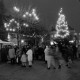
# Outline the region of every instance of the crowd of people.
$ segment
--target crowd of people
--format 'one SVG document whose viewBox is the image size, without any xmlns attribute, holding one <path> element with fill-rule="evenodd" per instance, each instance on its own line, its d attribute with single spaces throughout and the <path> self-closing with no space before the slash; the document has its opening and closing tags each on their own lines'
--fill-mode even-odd
<svg viewBox="0 0 80 80">
<path fill-rule="evenodd" d="M 61 69 L 62 65 L 64 65 L 68 67 L 69 69 L 70 67 L 70 63 L 71 63 L 75 60 L 73 59 L 77 59 L 77 52 L 79 55 L 80 51 L 80 46 L 78 46 L 78 49 L 76 46 L 68 45 L 64 47 L 60 46 L 62 45 L 55 44 L 53 45 L 45 45 L 44 47 L 42 46 L 28 46 L 18 47 L 10 46 L 1 48 L 0 53 L 1 51 L 1 61 L 4 62 L 10 62 L 12 64 L 18 64 L 22 66 L 22 67 L 26 67 L 28 62 L 28 66 L 31 67 L 32 67 L 33 63 L 33 60 L 35 63 L 35 60 L 41 60 L 45 62 L 46 64 L 47 69 L 50 69 L 52 65 L 53 69 L 56 69 L 58 66 L 58 69 Z M 80 55 L 78 56 L 79 58 L 80 56 Z M 57 67 L 56 65 L 57 63 Z"/>
<path fill-rule="evenodd" d="M 32 65 L 33 60 L 43 60 L 44 62 L 44 49 L 42 47 L 34 46 L 26 45 L 28 46 L 19 46 L 21 47 L 13 46 L 2 46 L 1 50 L 0 51 L 1 58 L 1 62 L 10 62 L 12 64 L 19 64 L 25 67 L 27 63 L 27 61 L 30 68 Z"/>
</svg>

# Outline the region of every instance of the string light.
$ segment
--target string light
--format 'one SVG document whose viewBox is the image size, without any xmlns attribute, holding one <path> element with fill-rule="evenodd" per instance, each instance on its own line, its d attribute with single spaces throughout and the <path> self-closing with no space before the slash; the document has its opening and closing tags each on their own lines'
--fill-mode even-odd
<svg viewBox="0 0 80 80">
<path fill-rule="evenodd" d="M 21 43 L 24 43 L 24 40 L 21 40 Z"/>
<path fill-rule="evenodd" d="M 74 40 L 72 40 L 68 42 L 73 43 L 74 43 Z"/>
<path fill-rule="evenodd" d="M 56 44 L 58 43 L 54 41 L 50 41 L 51 46 L 52 45 Z"/>
<path fill-rule="evenodd" d="M 57 22 L 56 29 L 57 30 L 55 35 L 54 36 L 55 38 L 59 37 L 64 38 L 69 35 L 68 26 L 67 21 L 65 21 L 65 15 L 61 12 L 63 12 L 63 9 L 61 7 L 59 14 L 58 13 L 59 17 L 59 18 Z M 62 35 L 60 35 L 60 32 L 65 33 Z"/>
<path fill-rule="evenodd" d="M 16 19 L 12 19 L 8 22 L 10 23 L 4 23 L 4 27 L 5 27 L 7 31 L 11 31 L 15 32 L 17 30 L 10 27 L 13 22 L 17 25 L 17 28 L 19 28 L 20 24 L 16 21 L 14 20 Z"/>
<path fill-rule="evenodd" d="M 39 18 L 36 13 L 36 10 L 34 9 L 32 9 L 32 14 L 35 20 L 39 20 Z"/>
<path fill-rule="evenodd" d="M 23 23 L 23 26 L 29 27 L 29 25 L 25 23 Z"/>
<path fill-rule="evenodd" d="M 20 9 L 15 6 L 13 7 L 14 11 L 19 12 L 20 12 Z"/>
<path fill-rule="evenodd" d="M 32 34 L 34 35 L 24 35 L 22 36 L 31 37 L 38 37 L 42 39 L 43 38 L 47 35 L 42 35 L 44 36 L 40 35 L 36 35 Z M 45 39 L 43 39 L 43 40 L 44 40 Z"/>
<path fill-rule="evenodd" d="M 23 13 L 23 18 L 30 17 L 28 18 L 32 18 L 36 21 L 40 20 L 39 19 L 38 15 L 36 13 L 36 9 L 32 9 L 32 11 L 26 12 L 25 13 L 24 15 Z"/>
<path fill-rule="evenodd" d="M 13 29 L 13 33 L 14 32 L 17 30 Z"/>
</svg>

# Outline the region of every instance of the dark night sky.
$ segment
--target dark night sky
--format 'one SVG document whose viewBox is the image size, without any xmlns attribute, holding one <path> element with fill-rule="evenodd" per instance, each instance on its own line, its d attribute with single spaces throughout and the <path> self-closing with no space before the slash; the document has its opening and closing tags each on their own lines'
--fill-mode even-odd
<svg viewBox="0 0 80 80">
<path fill-rule="evenodd" d="M 63 11 L 66 16 L 66 21 L 67 19 L 68 24 L 75 28 L 77 32 L 80 32 L 80 4 L 79 0 L 4 0 L 4 3 L 6 7 L 8 10 L 13 12 L 12 9 L 13 6 L 15 5 L 23 9 L 25 8 L 26 10 L 29 5 L 37 9 L 38 13 L 40 16 L 41 21 L 44 23 L 46 23 L 47 27 L 48 29 L 49 27 L 49 26 L 53 24 L 54 26 L 55 27 L 57 19 L 58 19 L 58 13 L 61 7 L 63 8 Z"/>
</svg>

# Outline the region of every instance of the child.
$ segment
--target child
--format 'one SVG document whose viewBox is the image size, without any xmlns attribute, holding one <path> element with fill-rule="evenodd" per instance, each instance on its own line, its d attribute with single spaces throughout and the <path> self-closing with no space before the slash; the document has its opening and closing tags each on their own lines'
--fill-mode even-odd
<svg viewBox="0 0 80 80">
<path fill-rule="evenodd" d="M 23 67 L 26 67 L 27 58 L 25 53 L 23 53 L 21 57 L 21 62 Z"/>
</svg>

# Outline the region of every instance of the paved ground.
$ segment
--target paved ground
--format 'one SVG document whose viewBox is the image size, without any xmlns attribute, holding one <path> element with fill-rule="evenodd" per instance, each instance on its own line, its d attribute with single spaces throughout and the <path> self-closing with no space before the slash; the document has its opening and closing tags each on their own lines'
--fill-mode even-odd
<svg viewBox="0 0 80 80">
<path fill-rule="evenodd" d="M 15 65 L 12 66 L 12 65 L 5 63 L 7 64 L 0 64 L 0 80 L 80 80 L 80 61 L 78 60 L 73 63 L 75 64 L 72 64 L 72 68 L 70 69 L 66 68 L 68 67 L 63 66 L 61 70 L 57 69 L 56 70 L 52 69 L 48 70 L 46 68 L 46 64 L 45 66 L 44 62 L 38 61 L 35 62 L 32 68 L 27 68 L 29 67 L 23 68 L 21 66 Z"/>
</svg>

